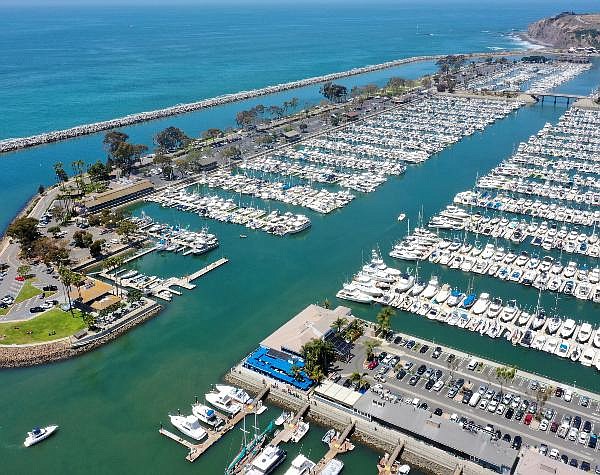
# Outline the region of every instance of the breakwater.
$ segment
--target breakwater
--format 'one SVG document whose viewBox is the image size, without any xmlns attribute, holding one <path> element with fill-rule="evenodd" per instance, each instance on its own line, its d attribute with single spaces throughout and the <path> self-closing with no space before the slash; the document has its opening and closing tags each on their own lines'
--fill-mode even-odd
<svg viewBox="0 0 600 475">
<path fill-rule="evenodd" d="M 0 153 L 4 153 L 92 134 L 108 130 L 195 111 L 290 90 L 353 76 L 396 67 L 411 63 L 436 60 L 446 55 L 425 55 L 405 58 L 343 71 L 265 87 L 257 89 L 222 95 L 190 103 L 180 104 L 166 108 L 132 114 L 119 118 L 82 125 L 69 128 L 26 137 L 0 140 Z M 510 51 L 512 52 L 472 53 L 464 56 L 468 58 L 507 56 L 524 53 L 521 51 Z"/>
</svg>

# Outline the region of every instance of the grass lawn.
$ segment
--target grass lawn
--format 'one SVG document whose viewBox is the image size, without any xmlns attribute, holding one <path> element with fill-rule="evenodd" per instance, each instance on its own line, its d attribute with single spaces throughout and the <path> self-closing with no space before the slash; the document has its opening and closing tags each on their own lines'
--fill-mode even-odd
<svg viewBox="0 0 600 475">
<path fill-rule="evenodd" d="M 80 317 L 80 311 L 74 310 L 74 317 L 68 312 L 63 311 L 58 306 L 48 311 L 31 320 L 22 322 L 0 323 L 0 344 L 20 344 L 35 343 L 53 340 L 72 335 L 86 326 Z"/>
<path fill-rule="evenodd" d="M 33 279 L 28 279 L 24 284 L 19 293 L 16 297 L 14 303 L 16 304 L 34 297 L 39 295 L 43 293 L 43 291 L 32 284 Z"/>
</svg>

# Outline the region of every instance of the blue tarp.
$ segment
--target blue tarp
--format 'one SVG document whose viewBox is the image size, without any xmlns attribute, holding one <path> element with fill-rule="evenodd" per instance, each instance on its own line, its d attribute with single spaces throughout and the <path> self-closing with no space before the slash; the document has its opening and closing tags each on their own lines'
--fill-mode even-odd
<svg viewBox="0 0 600 475">
<path fill-rule="evenodd" d="M 303 359 L 289 355 L 289 359 L 285 359 L 270 352 L 268 348 L 264 347 L 258 347 L 246 360 L 243 365 L 252 370 L 275 379 L 292 385 L 302 390 L 307 390 L 312 386 L 313 382 L 304 371 L 304 364 Z M 292 370 L 293 365 L 302 369 L 296 379 Z M 282 355 L 279 351 L 277 355 Z"/>
</svg>

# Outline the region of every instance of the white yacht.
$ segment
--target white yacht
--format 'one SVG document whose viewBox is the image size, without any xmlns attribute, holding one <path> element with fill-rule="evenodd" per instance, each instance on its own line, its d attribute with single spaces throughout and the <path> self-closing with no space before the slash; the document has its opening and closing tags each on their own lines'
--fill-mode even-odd
<svg viewBox="0 0 600 475">
<path fill-rule="evenodd" d="M 434 298 L 435 303 L 439 303 L 440 304 L 446 301 L 451 294 L 452 289 L 451 288 L 448 284 L 444 284 L 439 292 L 437 292 Z"/>
<path fill-rule="evenodd" d="M 576 338 L 578 342 L 582 343 L 586 343 L 590 338 L 592 334 L 592 328 L 590 324 L 586 322 L 587 323 L 582 323 L 582 324 Z"/>
<path fill-rule="evenodd" d="M 291 437 L 291 441 L 295 443 L 297 443 L 305 436 L 308 431 L 310 427 L 310 424 L 300 419 L 297 424 Z"/>
<path fill-rule="evenodd" d="M 245 473 L 245 475 L 266 475 L 273 472 L 285 459 L 287 455 L 286 451 L 275 446 L 269 444 L 256 456 Z"/>
<path fill-rule="evenodd" d="M 343 462 L 341 460 L 333 458 L 331 461 L 327 463 L 321 472 L 321 475 L 338 475 L 342 470 L 344 466 Z"/>
<path fill-rule="evenodd" d="M 24 447 L 29 447 L 34 445 L 44 440 L 54 433 L 58 429 L 59 425 L 52 425 L 41 428 L 36 426 L 32 431 L 27 433 L 27 436 L 24 442 Z"/>
<path fill-rule="evenodd" d="M 193 415 L 197 417 L 201 421 L 213 428 L 220 426 L 224 422 L 223 419 L 218 416 L 214 410 L 205 405 L 198 403 L 192 405 L 192 411 Z"/>
<path fill-rule="evenodd" d="M 482 314 L 487 310 L 490 303 L 489 299 L 490 297 L 488 293 L 482 293 L 477 301 L 476 301 L 471 310 L 473 314 L 477 315 L 481 315 Z"/>
<path fill-rule="evenodd" d="M 571 337 L 572 336 L 575 329 L 576 323 L 573 319 L 566 319 L 562 325 L 559 331 L 559 336 L 563 338 L 563 339 L 567 339 Z"/>
<path fill-rule="evenodd" d="M 202 428 L 197 417 L 193 415 L 184 416 L 176 415 L 170 415 L 170 420 L 172 425 L 185 435 L 186 435 L 197 441 L 201 440 L 207 436 L 207 432 Z"/>
<path fill-rule="evenodd" d="M 241 389 L 232 386 L 216 384 L 215 386 L 218 392 L 228 394 L 233 400 L 238 402 L 242 404 L 250 404 L 252 401 L 252 397 L 245 391 Z"/>
<path fill-rule="evenodd" d="M 205 399 L 212 405 L 218 409 L 233 415 L 238 413 L 242 409 L 242 405 L 236 402 L 227 394 L 223 392 L 212 392 L 205 394 Z"/>
<path fill-rule="evenodd" d="M 579 360 L 582 365 L 587 367 L 591 366 L 596 356 L 596 351 L 591 348 L 586 348 L 583 352 Z"/>
<path fill-rule="evenodd" d="M 305 475 L 309 473 L 317 465 L 300 453 L 292 462 L 290 468 L 283 475 Z"/>
<path fill-rule="evenodd" d="M 439 291 L 439 287 L 438 280 L 437 276 L 432 276 L 427 286 L 421 295 L 425 298 L 430 299 Z"/>
<path fill-rule="evenodd" d="M 278 426 L 280 426 L 284 424 L 290 417 L 290 413 L 283 411 L 280 415 L 275 421 L 275 425 Z"/>
</svg>

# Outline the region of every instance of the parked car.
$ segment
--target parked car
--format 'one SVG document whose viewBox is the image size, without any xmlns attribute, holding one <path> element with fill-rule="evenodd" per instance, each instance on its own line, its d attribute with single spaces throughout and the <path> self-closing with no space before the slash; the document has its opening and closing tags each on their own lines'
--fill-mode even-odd
<svg viewBox="0 0 600 475">
<path fill-rule="evenodd" d="M 532 414 L 528 414 L 525 416 L 524 423 L 526 425 L 530 425 L 532 421 L 533 417 L 533 415 Z"/>
<path fill-rule="evenodd" d="M 512 448 L 516 450 L 520 450 L 522 444 L 522 440 L 521 436 L 516 435 L 513 439 L 513 441 L 511 445 Z"/>
<path fill-rule="evenodd" d="M 431 357 L 434 359 L 438 359 L 441 356 L 442 350 L 440 346 L 437 346 L 432 353 Z"/>
</svg>

